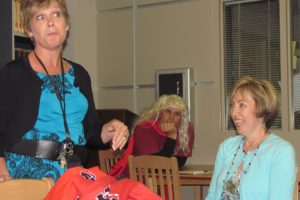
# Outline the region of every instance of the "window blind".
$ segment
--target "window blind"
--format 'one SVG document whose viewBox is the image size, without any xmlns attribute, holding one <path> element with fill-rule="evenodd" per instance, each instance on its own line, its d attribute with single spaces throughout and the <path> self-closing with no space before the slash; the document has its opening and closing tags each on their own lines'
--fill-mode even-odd
<svg viewBox="0 0 300 200">
<path fill-rule="evenodd" d="M 291 26 L 292 30 L 291 31 L 292 37 L 291 35 L 292 41 L 292 58 L 291 56 L 292 62 L 292 94 L 294 121 L 294 128 L 296 129 L 300 129 L 300 58 L 300 6 L 300 0 L 291 0 L 291 21 L 292 25 Z"/>
<path fill-rule="evenodd" d="M 280 61 L 280 43 L 279 10 L 279 0 L 223 0 L 224 19 L 224 55 L 224 76 L 225 83 L 224 84 L 226 112 L 226 129 L 231 130 L 235 128 L 230 116 L 230 96 L 235 82 L 245 75 L 249 75 L 253 77 L 269 80 L 273 84 L 277 91 L 280 99 L 281 95 L 280 80 L 281 82 Z M 278 116 L 270 126 L 273 129 L 279 129 L 282 127 L 281 120 L 281 112 L 279 112 Z"/>
</svg>

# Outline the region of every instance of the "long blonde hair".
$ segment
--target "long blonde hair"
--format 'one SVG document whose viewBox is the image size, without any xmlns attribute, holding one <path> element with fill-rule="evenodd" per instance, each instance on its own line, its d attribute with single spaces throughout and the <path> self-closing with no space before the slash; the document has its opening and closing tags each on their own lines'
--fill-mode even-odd
<svg viewBox="0 0 300 200">
<path fill-rule="evenodd" d="M 181 150 L 186 154 L 188 153 L 189 149 L 188 143 L 189 141 L 188 124 L 189 126 L 189 109 L 182 98 L 182 97 L 181 97 L 174 94 L 170 95 L 163 95 L 151 106 L 147 108 L 141 113 L 139 118 L 136 121 L 133 127 L 135 127 L 144 121 L 149 121 L 158 122 L 160 119 L 160 113 L 167 108 L 171 106 L 177 109 L 181 112 L 182 118 L 179 128 L 178 133 L 179 131 L 179 147 L 176 147 L 175 151 L 175 155 L 179 150 Z"/>
</svg>

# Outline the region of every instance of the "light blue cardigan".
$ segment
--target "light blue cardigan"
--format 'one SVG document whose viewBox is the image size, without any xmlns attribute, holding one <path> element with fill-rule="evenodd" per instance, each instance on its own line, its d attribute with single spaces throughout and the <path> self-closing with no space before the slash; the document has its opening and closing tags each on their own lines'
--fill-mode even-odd
<svg viewBox="0 0 300 200">
<path fill-rule="evenodd" d="M 270 134 L 261 144 L 255 157 L 253 152 L 248 154 L 244 159 L 245 167 L 252 158 L 251 165 L 246 175 L 242 178 L 240 188 L 240 200 L 292 200 L 296 179 L 297 169 L 294 149 L 291 144 L 274 134 Z M 223 182 L 234 155 L 243 137 L 240 135 L 232 137 L 225 140 L 219 147 L 215 163 L 215 166 L 210 186 L 206 200 L 220 200 L 223 187 Z M 244 156 L 241 148 L 238 153 L 231 171 L 236 170 Z"/>
</svg>

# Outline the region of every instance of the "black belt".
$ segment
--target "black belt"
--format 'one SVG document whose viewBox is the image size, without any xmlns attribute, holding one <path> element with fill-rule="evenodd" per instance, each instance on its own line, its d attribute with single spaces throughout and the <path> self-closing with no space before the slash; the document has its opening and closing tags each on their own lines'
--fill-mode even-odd
<svg viewBox="0 0 300 200">
<path fill-rule="evenodd" d="M 18 154 L 34 157 L 46 159 L 54 161 L 57 161 L 58 156 L 62 147 L 62 143 L 61 142 L 57 142 L 42 140 L 32 140 L 22 139 L 11 148 L 7 152 Z M 86 152 L 84 147 L 79 145 L 75 145 L 74 148 L 74 154 L 78 155 L 82 163 L 86 158 Z"/>
</svg>

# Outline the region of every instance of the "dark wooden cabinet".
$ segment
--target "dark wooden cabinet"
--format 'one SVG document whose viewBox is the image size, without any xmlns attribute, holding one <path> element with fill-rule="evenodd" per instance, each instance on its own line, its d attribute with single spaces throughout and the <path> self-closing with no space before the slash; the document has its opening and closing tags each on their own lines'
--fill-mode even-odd
<svg viewBox="0 0 300 200">
<path fill-rule="evenodd" d="M 128 127 L 130 130 L 137 116 L 138 115 L 134 113 L 129 110 L 125 109 L 97 109 L 97 114 L 98 112 L 99 119 L 102 123 L 106 123 L 112 120 L 113 119 L 117 119 L 121 121 L 128 126 Z"/>
</svg>

